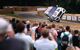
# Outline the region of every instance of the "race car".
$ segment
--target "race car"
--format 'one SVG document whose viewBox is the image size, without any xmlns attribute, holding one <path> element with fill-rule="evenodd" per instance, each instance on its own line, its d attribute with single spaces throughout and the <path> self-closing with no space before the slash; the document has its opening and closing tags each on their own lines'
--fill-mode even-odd
<svg viewBox="0 0 80 50">
<path fill-rule="evenodd" d="M 59 22 L 60 22 L 60 21 L 62 17 L 66 11 L 64 8 L 60 7 L 57 7 L 51 6 L 49 7 L 48 7 L 46 11 L 43 13 L 46 14 L 48 16 L 48 20 L 52 22 L 54 21 Z"/>
</svg>

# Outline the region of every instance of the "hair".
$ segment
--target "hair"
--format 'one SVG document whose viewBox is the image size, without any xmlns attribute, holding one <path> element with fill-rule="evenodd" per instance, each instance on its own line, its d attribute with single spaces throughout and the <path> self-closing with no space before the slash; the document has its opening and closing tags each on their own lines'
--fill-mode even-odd
<svg viewBox="0 0 80 50">
<path fill-rule="evenodd" d="M 47 26 L 47 23 L 45 22 L 42 23 L 46 26 Z"/>
<path fill-rule="evenodd" d="M 49 35 L 49 31 L 47 29 L 43 29 L 45 30 L 42 30 L 41 35 L 42 33 L 43 38 L 47 38 Z"/>
<path fill-rule="evenodd" d="M 21 22 L 17 19 L 16 22 L 17 23 Z"/>
<path fill-rule="evenodd" d="M 33 26 L 38 26 L 38 23 L 33 23 Z"/>
<path fill-rule="evenodd" d="M 20 23 L 17 23 L 16 28 L 17 32 L 21 32 L 20 33 L 24 31 L 25 26 L 22 22 L 18 22 Z"/>
<path fill-rule="evenodd" d="M 59 26 L 59 28 L 63 29 L 63 26 Z"/>
<path fill-rule="evenodd" d="M 62 31 L 66 31 L 65 30 L 63 26 L 59 26 L 59 29 L 62 29 Z"/>
<path fill-rule="evenodd" d="M 66 30 L 69 31 L 70 31 L 70 26 L 66 26 Z"/>
<path fill-rule="evenodd" d="M 51 28 L 50 24 L 48 27 L 47 25 L 47 29 L 51 29 Z"/>
<path fill-rule="evenodd" d="M 16 20 L 16 18 L 12 18 L 12 22 L 15 22 Z"/>
<path fill-rule="evenodd" d="M 52 28 L 55 28 L 57 26 L 54 24 L 52 24 Z"/>
<path fill-rule="evenodd" d="M 69 47 L 65 49 L 67 50 L 74 50 L 76 49 L 72 46 Z"/>
<path fill-rule="evenodd" d="M 9 23 L 12 23 L 12 20 L 9 20 Z"/>
<path fill-rule="evenodd" d="M 78 34 L 80 32 L 78 30 L 74 30 L 74 34 Z"/>
<path fill-rule="evenodd" d="M 26 24 L 26 21 L 25 20 L 21 21 L 25 24 Z"/>
<path fill-rule="evenodd" d="M 43 23 L 39 22 L 39 26 L 42 26 L 42 24 Z"/>
<path fill-rule="evenodd" d="M 46 27 L 43 23 L 41 27 L 42 28 Z"/>
</svg>

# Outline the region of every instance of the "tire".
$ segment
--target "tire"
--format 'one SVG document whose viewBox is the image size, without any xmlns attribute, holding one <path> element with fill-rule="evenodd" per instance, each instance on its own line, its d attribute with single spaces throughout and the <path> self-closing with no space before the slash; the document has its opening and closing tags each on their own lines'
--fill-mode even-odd
<svg viewBox="0 0 80 50">
<path fill-rule="evenodd" d="M 53 22 L 53 20 L 49 18 L 47 19 L 51 22 Z"/>
<path fill-rule="evenodd" d="M 50 20 L 48 21 L 52 22 L 54 21 Z"/>
<path fill-rule="evenodd" d="M 60 19 L 58 18 L 57 17 L 56 22 L 60 22 Z"/>
</svg>

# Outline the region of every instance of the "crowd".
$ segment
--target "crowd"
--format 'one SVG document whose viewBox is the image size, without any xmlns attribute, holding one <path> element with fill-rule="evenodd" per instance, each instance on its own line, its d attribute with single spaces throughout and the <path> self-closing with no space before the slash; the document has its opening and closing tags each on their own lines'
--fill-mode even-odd
<svg viewBox="0 0 80 50">
<path fill-rule="evenodd" d="M 79 30 L 74 30 L 76 29 L 72 30 L 71 30 L 70 26 L 64 26 L 66 27 L 60 26 L 56 26 L 55 23 L 49 24 L 46 22 L 38 22 L 36 21 L 32 23 L 33 22 L 23 20 L 19 20 L 14 18 L 11 20 L 7 20 L 3 18 L 0 18 L 0 50 L 80 50 L 80 34 Z"/>
</svg>

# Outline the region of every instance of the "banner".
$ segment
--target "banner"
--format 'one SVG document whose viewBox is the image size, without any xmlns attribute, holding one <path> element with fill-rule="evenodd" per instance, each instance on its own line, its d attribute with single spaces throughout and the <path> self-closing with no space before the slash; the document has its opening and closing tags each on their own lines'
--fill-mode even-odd
<svg viewBox="0 0 80 50">
<path fill-rule="evenodd" d="M 66 20 L 66 16 L 64 16 L 63 15 L 62 20 Z"/>
<path fill-rule="evenodd" d="M 72 21 L 77 21 L 77 17 L 73 16 L 72 17 Z"/>
<path fill-rule="evenodd" d="M 78 21 L 80 22 L 80 17 L 78 17 Z"/>
<path fill-rule="evenodd" d="M 67 16 L 67 20 L 70 20 L 71 22 L 71 16 Z"/>
</svg>

